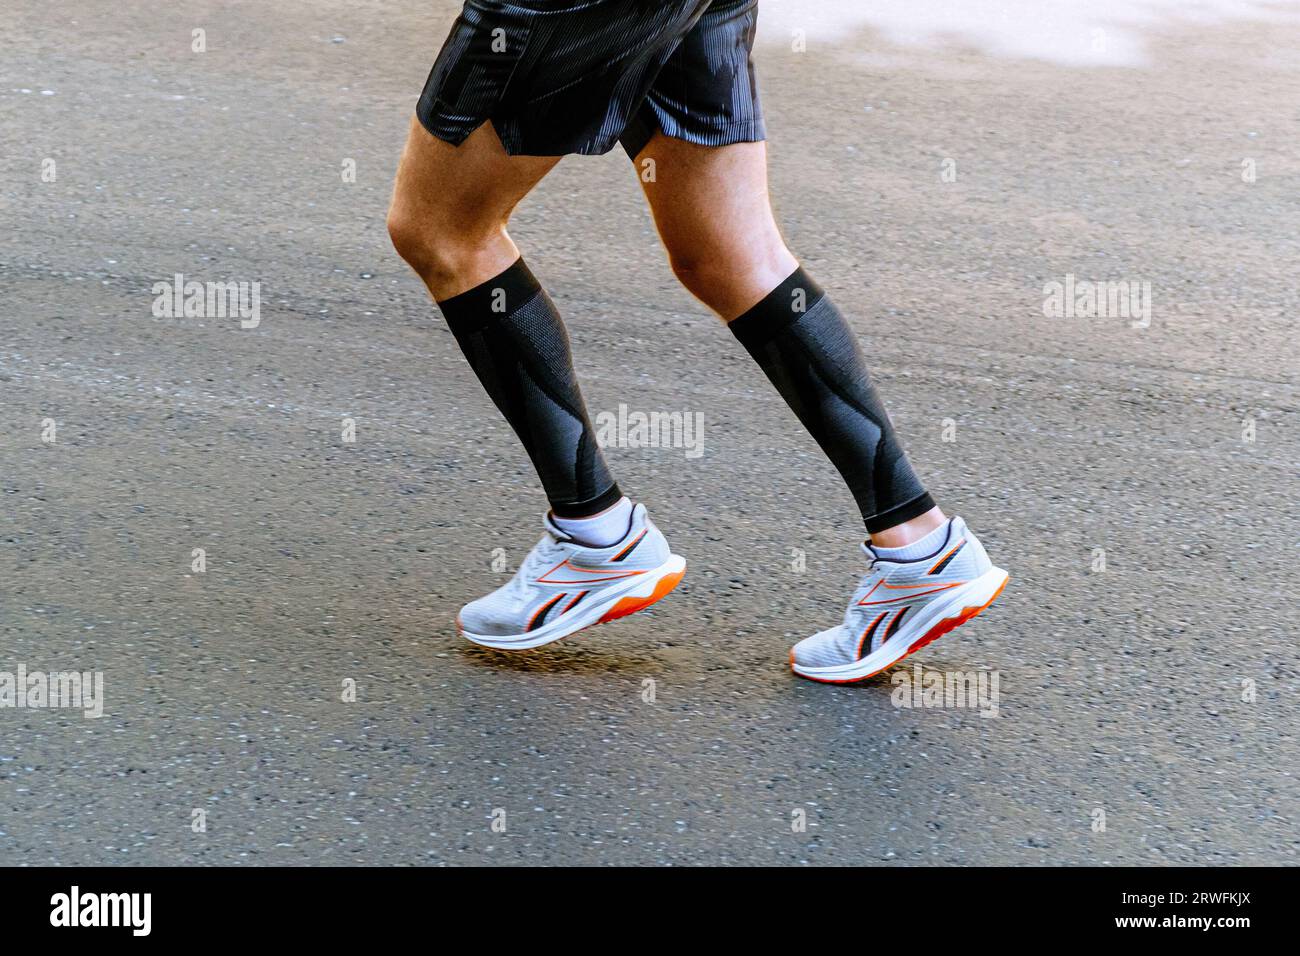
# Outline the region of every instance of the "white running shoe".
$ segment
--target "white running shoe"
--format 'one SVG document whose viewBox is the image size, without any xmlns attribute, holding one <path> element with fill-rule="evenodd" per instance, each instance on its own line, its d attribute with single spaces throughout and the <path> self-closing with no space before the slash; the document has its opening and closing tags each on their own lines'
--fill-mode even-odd
<svg viewBox="0 0 1300 956">
<path fill-rule="evenodd" d="M 958 516 L 949 521 L 947 540 L 935 553 L 909 562 L 882 559 L 864 542 L 863 551 L 872 562 L 846 612 L 842 624 L 800 641 L 791 651 L 791 667 L 798 676 L 831 683 L 850 683 L 871 677 L 968 620 L 990 605 L 1003 589 L 1009 577 L 1005 571 L 992 565 L 982 545 Z"/>
<path fill-rule="evenodd" d="M 494 592 L 463 607 L 456 622 L 464 637 L 477 644 L 499 649 L 527 649 L 547 644 L 594 624 L 607 622 L 642 610 L 668 594 L 684 576 L 685 559 L 672 553 L 662 533 L 648 518 L 643 504 L 634 507 L 627 535 L 617 544 L 601 548 L 587 546 L 566 535 L 546 516 L 544 537 L 531 551 L 511 581 Z"/>
</svg>

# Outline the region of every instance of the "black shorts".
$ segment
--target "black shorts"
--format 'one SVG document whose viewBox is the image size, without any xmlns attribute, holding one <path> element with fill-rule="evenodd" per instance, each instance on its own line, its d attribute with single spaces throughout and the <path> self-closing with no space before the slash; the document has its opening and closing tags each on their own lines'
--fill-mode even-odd
<svg viewBox="0 0 1300 956">
<path fill-rule="evenodd" d="M 758 0 L 467 0 L 431 71 L 417 106 L 417 118 L 435 137 L 456 145 L 489 119 L 510 155 L 602 154 L 620 140 L 630 156 L 638 154 L 655 131 L 706 146 L 765 139 L 751 56 Z"/>
</svg>

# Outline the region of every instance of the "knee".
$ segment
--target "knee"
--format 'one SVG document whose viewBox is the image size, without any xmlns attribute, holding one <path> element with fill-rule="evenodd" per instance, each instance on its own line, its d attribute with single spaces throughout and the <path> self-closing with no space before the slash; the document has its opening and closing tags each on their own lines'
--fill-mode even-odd
<svg viewBox="0 0 1300 956">
<path fill-rule="evenodd" d="M 718 259 L 695 250 L 683 252 L 670 252 L 670 266 L 677 280 L 691 293 L 705 303 L 711 305 L 714 297 L 723 294 L 730 280 Z"/>
<path fill-rule="evenodd" d="M 669 250 L 671 270 L 685 288 L 705 304 L 725 317 L 736 311 L 737 303 L 746 303 L 755 299 L 755 289 L 760 294 L 775 287 L 793 271 L 795 260 L 779 239 L 771 243 L 758 242 L 741 248 L 722 250 L 696 248 Z"/>
<path fill-rule="evenodd" d="M 411 214 L 395 204 L 388 213 L 387 224 L 389 236 L 395 250 L 421 277 L 430 280 L 441 278 L 455 270 L 461 244 L 457 235 L 417 215 Z"/>
<path fill-rule="evenodd" d="M 503 239 L 505 234 L 502 224 L 455 224 L 412 211 L 395 202 L 389 211 L 387 222 L 389 236 L 395 250 L 425 282 L 434 287 L 454 281 L 458 276 L 474 272 L 479 258 L 494 251 L 494 240 Z"/>
</svg>

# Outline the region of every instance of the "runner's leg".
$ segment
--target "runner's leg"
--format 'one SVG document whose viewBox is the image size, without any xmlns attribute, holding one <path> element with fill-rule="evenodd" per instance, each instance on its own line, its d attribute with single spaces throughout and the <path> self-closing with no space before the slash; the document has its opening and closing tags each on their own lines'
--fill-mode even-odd
<svg viewBox="0 0 1300 956">
<path fill-rule="evenodd" d="M 701 146 L 657 133 L 634 160 L 639 170 L 647 158 L 653 160 L 654 176 L 640 178 L 674 272 L 690 292 L 719 314 L 749 351 L 841 473 L 856 499 L 874 544 L 887 548 L 905 546 L 942 526 L 945 520 L 915 475 L 867 373 L 863 356 L 845 319 L 789 253 L 775 223 L 768 198 L 765 142 L 744 142 L 718 147 Z"/>
<path fill-rule="evenodd" d="M 413 121 L 398 173 L 387 225 L 396 249 L 424 281 L 486 391 L 517 433 L 537 470 L 557 518 L 585 518 L 607 510 L 622 498 L 598 447 L 572 365 L 568 337 L 557 309 L 524 263 L 505 228 L 515 206 L 558 161 L 558 157 L 508 156 L 490 123 L 483 124 L 457 147 L 432 136 L 420 123 Z"/>
</svg>

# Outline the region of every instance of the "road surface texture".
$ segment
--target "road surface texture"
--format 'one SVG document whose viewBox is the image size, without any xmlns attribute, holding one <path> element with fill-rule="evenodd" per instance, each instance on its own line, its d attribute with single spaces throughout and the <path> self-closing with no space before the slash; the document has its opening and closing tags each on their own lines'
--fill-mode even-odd
<svg viewBox="0 0 1300 956">
<path fill-rule="evenodd" d="M 790 676 L 788 646 L 835 621 L 863 566 L 860 523 L 847 490 L 741 347 L 671 276 L 626 157 L 568 158 L 521 207 L 511 232 L 566 314 L 590 410 L 702 415 L 700 453 L 686 447 L 610 447 L 612 468 L 690 562 L 682 587 L 650 612 L 517 656 L 474 648 L 454 633 L 458 606 L 503 582 L 539 536 L 544 502 L 530 467 L 415 278 L 390 249 L 384 221 L 392 176 L 415 99 L 457 8 L 452 3 L 85 0 L 71 8 L 8 0 L 0 49 L 0 543 L 0 671 L 102 671 L 103 717 L 67 708 L 0 707 L 0 864 L 1256 864 L 1297 862 L 1297 481 L 1300 24 L 1283 16 L 1144 23 L 1141 63 L 1076 63 L 990 50 L 974 39 L 910 45 L 860 22 L 797 35 L 797 12 L 780 10 L 756 55 L 769 126 L 773 192 L 791 246 L 850 316 L 916 464 L 943 506 L 967 518 L 1013 579 L 997 606 L 912 659 L 934 674 L 983 673 L 996 707 L 907 707 L 888 673 L 856 687 L 819 686 Z M 259 282 L 259 325 L 220 315 L 157 317 L 153 287 L 178 275 L 199 282 Z M 1068 281 L 1149 283 L 1150 319 L 1051 313 L 1047 287 Z"/>
</svg>

